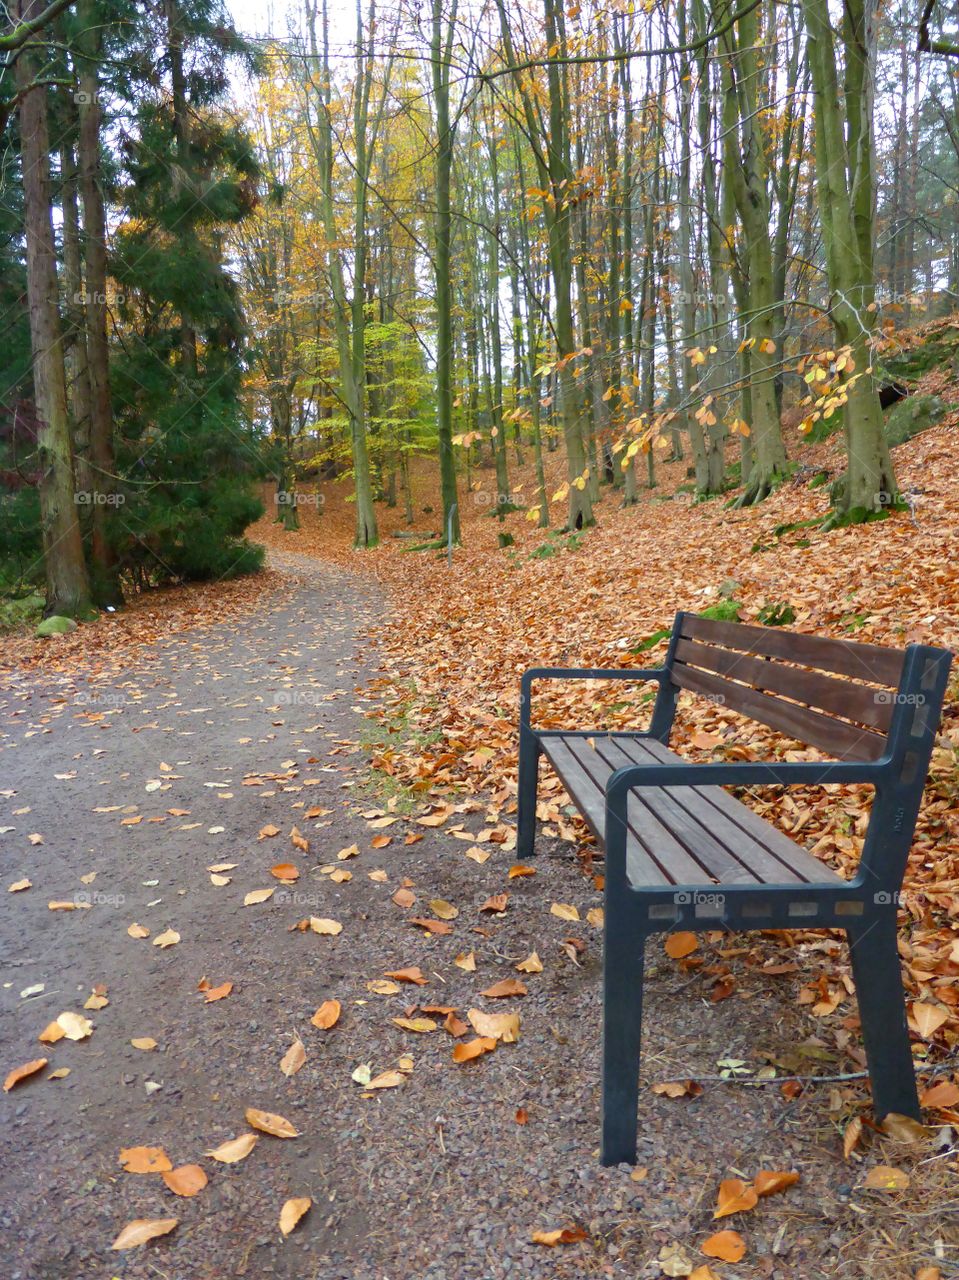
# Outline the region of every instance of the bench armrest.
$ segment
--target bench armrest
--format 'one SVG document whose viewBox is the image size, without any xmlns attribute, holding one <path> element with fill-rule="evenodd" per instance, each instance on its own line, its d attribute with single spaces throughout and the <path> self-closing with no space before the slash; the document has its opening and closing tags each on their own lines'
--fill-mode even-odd
<svg viewBox="0 0 959 1280">
<path fill-rule="evenodd" d="M 520 707 L 520 726 L 530 729 L 531 694 L 533 681 L 544 679 L 579 680 L 590 679 L 614 679 L 655 681 L 661 683 L 668 675 L 667 668 L 635 669 L 616 668 L 608 669 L 589 669 L 540 667 L 526 670 L 521 678 Z"/>
<path fill-rule="evenodd" d="M 798 785 L 853 784 L 858 783 L 879 784 L 888 773 L 889 763 L 885 758 L 871 762 L 775 762 L 668 763 L 628 766 L 616 770 L 609 778 L 606 785 L 607 806 L 618 801 L 624 803 L 627 792 L 638 787 L 702 786 Z"/>
</svg>

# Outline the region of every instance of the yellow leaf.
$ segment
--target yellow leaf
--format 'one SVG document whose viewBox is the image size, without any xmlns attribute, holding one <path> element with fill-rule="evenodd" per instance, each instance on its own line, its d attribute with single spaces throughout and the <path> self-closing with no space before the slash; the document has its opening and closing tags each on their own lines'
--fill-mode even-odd
<svg viewBox="0 0 959 1280">
<path fill-rule="evenodd" d="M 128 927 L 127 932 L 130 937 L 141 939 L 149 937 L 149 930 L 135 922 Z"/>
<path fill-rule="evenodd" d="M 441 899 L 434 899 L 429 902 L 430 910 L 440 919 L 446 921 L 457 918 L 460 910 L 448 902 Z"/>
<path fill-rule="evenodd" d="M 178 932 L 171 928 L 158 935 L 152 940 L 152 944 L 162 949 L 166 949 L 179 943 L 181 938 Z"/>
<path fill-rule="evenodd" d="M 306 1053 L 305 1048 L 301 1040 L 297 1037 L 284 1055 L 280 1062 L 280 1068 L 285 1076 L 290 1077 L 300 1070 L 306 1061 Z"/>
<path fill-rule="evenodd" d="M 245 906 L 260 904 L 268 900 L 273 896 L 275 889 L 272 887 L 265 889 L 261 889 L 248 892 L 245 896 L 243 904 Z"/>
<path fill-rule="evenodd" d="M 282 1207 L 279 1220 L 279 1227 L 284 1237 L 289 1235 L 313 1204 L 312 1197 L 300 1197 L 287 1200 Z"/>
<path fill-rule="evenodd" d="M 312 931 L 320 935 L 327 936 L 336 936 L 340 934 L 343 928 L 342 924 L 334 920 L 325 918 L 310 917 L 310 927 Z"/>
<path fill-rule="evenodd" d="M 397 1026 L 408 1031 L 420 1033 L 428 1033 L 436 1030 L 438 1025 L 433 1019 L 425 1017 L 411 1018 L 393 1018 L 392 1022 Z"/>
<path fill-rule="evenodd" d="M 949 1018 L 948 1012 L 940 1006 L 928 1003 L 914 1002 L 909 1010 L 909 1020 L 921 1037 L 928 1040 Z"/>
<path fill-rule="evenodd" d="M 740 1212 L 748 1211 L 755 1207 L 758 1201 L 757 1191 L 740 1179 L 729 1179 L 721 1182 L 718 1195 L 717 1207 L 713 1214 L 714 1220 Z"/>
<path fill-rule="evenodd" d="M 910 1177 L 904 1170 L 886 1165 L 876 1165 L 869 1170 L 863 1185 L 868 1189 L 887 1191 L 899 1191 L 908 1188 L 910 1184 Z"/>
<path fill-rule="evenodd" d="M 205 1153 L 208 1156 L 220 1162 L 229 1164 L 236 1163 L 246 1158 L 251 1152 L 258 1141 L 258 1134 L 252 1133 L 245 1133 L 223 1143 L 216 1148 Z"/>
<path fill-rule="evenodd" d="M 130 1222 L 123 1228 L 112 1244 L 111 1249 L 115 1251 L 122 1251 L 137 1247 L 153 1239 L 170 1233 L 178 1224 L 178 1218 L 166 1219 L 137 1219 Z"/>
<path fill-rule="evenodd" d="M 56 1022 L 68 1039 L 75 1041 L 83 1040 L 91 1035 L 94 1027 L 92 1022 L 78 1013 L 67 1011 L 59 1015 Z"/>
<path fill-rule="evenodd" d="M 520 1024 L 519 1014 L 515 1013 L 488 1014 L 478 1009 L 469 1009 L 467 1016 L 470 1024 L 479 1037 L 502 1041 L 504 1043 L 514 1043 L 519 1040 Z"/>
<path fill-rule="evenodd" d="M 13 883 L 8 886 L 8 892 L 14 893 L 23 891 L 32 887 L 32 883 L 28 878 L 24 878 Z"/>
<path fill-rule="evenodd" d="M 455 965 L 464 971 L 473 973 L 476 969 L 475 952 L 471 950 L 467 953 L 463 952 L 456 956 L 454 960 Z"/>
<path fill-rule="evenodd" d="M 558 903 L 554 902 L 551 906 L 550 910 L 550 914 L 566 921 L 580 921 L 580 916 L 577 908 L 573 905 Z"/>
<path fill-rule="evenodd" d="M 537 1230 L 532 1233 L 532 1242 L 544 1246 L 551 1247 L 561 1244 L 569 1244 L 578 1242 L 588 1239 L 587 1232 L 580 1227 L 574 1228 L 565 1228 L 548 1231 Z"/>
<path fill-rule="evenodd" d="M 515 967 L 517 971 L 528 973 L 538 973 L 543 972 L 543 966 L 535 950 L 525 959 L 517 963 Z"/>
<path fill-rule="evenodd" d="M 401 1071 L 391 1070 L 382 1073 L 370 1080 L 367 1087 L 370 1089 L 382 1089 L 398 1087 L 405 1082 L 406 1077 Z"/>
<path fill-rule="evenodd" d="M 141 1051 L 149 1051 L 154 1049 L 158 1046 L 156 1040 L 151 1037 L 139 1037 L 131 1040 L 131 1045 Z"/>
</svg>

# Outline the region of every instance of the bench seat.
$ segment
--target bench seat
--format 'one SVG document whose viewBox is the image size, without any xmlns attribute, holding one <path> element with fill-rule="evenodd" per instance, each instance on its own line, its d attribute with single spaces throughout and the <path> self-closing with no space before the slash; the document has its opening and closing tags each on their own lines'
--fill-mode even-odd
<svg viewBox="0 0 959 1280">
<path fill-rule="evenodd" d="M 845 884 L 841 877 L 721 787 L 714 785 L 664 788 L 642 787 L 631 790 L 628 801 L 627 876 L 633 887 L 796 884 Z M 602 846 L 605 840 L 606 784 L 617 769 L 631 765 L 681 763 L 683 758 L 656 740 L 640 734 L 542 734 L 541 747 L 585 821 Z"/>
</svg>

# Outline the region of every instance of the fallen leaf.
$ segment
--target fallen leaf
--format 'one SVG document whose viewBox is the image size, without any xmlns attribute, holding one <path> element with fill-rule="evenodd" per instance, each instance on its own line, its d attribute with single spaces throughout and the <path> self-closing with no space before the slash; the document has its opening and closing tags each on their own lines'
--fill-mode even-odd
<svg viewBox="0 0 959 1280">
<path fill-rule="evenodd" d="M 236 1163 L 246 1158 L 251 1152 L 258 1141 L 258 1134 L 252 1133 L 244 1133 L 233 1139 L 226 1141 L 216 1148 L 205 1153 L 209 1157 L 223 1163 L 231 1164 Z"/>
<path fill-rule="evenodd" d="M 130 1040 L 131 1045 L 141 1051 L 151 1051 L 157 1047 L 157 1041 L 150 1037 L 141 1037 Z"/>
<path fill-rule="evenodd" d="M 467 1016 L 471 1025 L 479 1037 L 500 1040 L 504 1043 L 514 1043 L 519 1040 L 520 1022 L 518 1013 L 488 1014 L 476 1008 L 468 1010 Z"/>
<path fill-rule="evenodd" d="M 762 1198 L 778 1193 L 799 1182 L 800 1176 L 799 1171 L 768 1171 L 762 1170 L 757 1173 L 753 1181 L 753 1187 L 757 1195 Z"/>
<path fill-rule="evenodd" d="M 205 869 L 211 873 L 224 873 L 234 870 L 238 864 L 231 862 L 222 862 L 210 865 Z"/>
<path fill-rule="evenodd" d="M 33 833 L 28 835 L 28 839 L 31 845 L 36 846 L 44 844 L 44 839 L 42 835 L 38 833 Z"/>
<path fill-rule="evenodd" d="M 421 927 L 428 933 L 433 935 L 446 936 L 453 932 L 452 925 L 441 920 L 436 920 L 428 918 L 412 917 L 407 920 L 410 925 Z"/>
<path fill-rule="evenodd" d="M 136 1174 L 145 1174 L 160 1173 L 172 1170 L 173 1166 L 162 1147 L 152 1147 L 141 1146 L 123 1149 L 119 1152 L 119 1161 L 125 1172 Z"/>
<path fill-rule="evenodd" d="M 215 873 L 210 875 L 210 882 L 216 887 L 223 887 L 231 883 L 232 878 L 228 875 L 216 874 Z"/>
<path fill-rule="evenodd" d="M 345 883 L 352 880 L 352 873 L 344 868 L 335 868 L 330 874 L 329 879 L 335 883 Z"/>
<path fill-rule="evenodd" d="M 543 965 L 538 956 L 537 951 L 532 951 L 530 955 L 520 962 L 515 965 L 516 970 L 522 972 L 530 974 L 543 972 Z"/>
<path fill-rule="evenodd" d="M 306 1060 L 306 1053 L 305 1048 L 301 1040 L 297 1037 L 284 1055 L 280 1062 L 280 1068 L 285 1076 L 291 1077 L 302 1068 Z"/>
<path fill-rule="evenodd" d="M 388 882 L 388 876 L 384 869 L 376 869 L 367 872 L 368 878 L 372 881 L 378 883 L 384 883 Z"/>
<path fill-rule="evenodd" d="M 459 916 L 459 909 L 447 901 L 440 899 L 434 899 L 429 901 L 429 907 L 433 914 L 441 920 L 446 921 L 453 920 Z"/>
<path fill-rule="evenodd" d="M 152 941 L 152 945 L 165 949 L 179 943 L 181 938 L 178 932 L 171 928 L 156 936 Z"/>
<path fill-rule="evenodd" d="M 3 1091 L 8 1092 L 23 1080 L 28 1078 L 43 1069 L 48 1063 L 48 1058 L 40 1058 L 26 1063 L 10 1071 L 4 1080 Z"/>
<path fill-rule="evenodd" d="M 65 1078 L 70 1074 L 72 1068 L 62 1067 L 51 1072 L 47 1079 L 52 1080 L 57 1080 Z"/>
<path fill-rule="evenodd" d="M 474 972 L 476 969 L 475 952 L 471 950 L 470 952 L 460 952 L 454 959 L 454 964 L 465 972 Z"/>
<path fill-rule="evenodd" d="M 93 1023 L 82 1015 L 71 1011 L 66 1011 L 59 1015 L 56 1021 L 67 1038 L 74 1041 L 80 1041 L 90 1036 L 94 1029 Z"/>
<path fill-rule="evenodd" d="M 509 869 L 507 878 L 512 879 L 532 876 L 536 874 L 536 868 L 521 864 L 514 864 Z"/>
<path fill-rule="evenodd" d="M 298 1132 L 290 1122 L 280 1115 L 259 1110 L 255 1108 L 247 1108 L 245 1112 L 245 1119 L 251 1127 L 279 1138 L 294 1138 L 299 1136 Z"/>
<path fill-rule="evenodd" d="M 495 1049 L 498 1042 L 493 1038 L 489 1037 L 480 1037 L 464 1043 L 459 1043 L 454 1047 L 452 1058 L 455 1063 L 465 1063 Z"/>
<path fill-rule="evenodd" d="M 689 1273 L 688 1280 L 720 1280 L 720 1278 L 714 1270 L 706 1263 L 697 1267 Z"/>
<path fill-rule="evenodd" d="M 229 996 L 233 989 L 234 985 L 232 981 L 227 981 L 217 987 L 207 989 L 204 996 L 204 1002 L 208 1003 L 217 1001 Z"/>
<path fill-rule="evenodd" d="M 924 1091 L 920 1100 L 923 1107 L 933 1108 L 954 1107 L 959 1101 L 959 1086 L 952 1081 L 942 1080 L 931 1086 Z"/>
<path fill-rule="evenodd" d="M 381 849 L 390 845 L 392 841 L 392 837 L 387 835 L 378 835 L 371 840 L 371 847 L 374 849 Z"/>
<path fill-rule="evenodd" d="M 357 843 L 350 846 L 339 851 L 336 856 L 339 861 L 343 861 L 360 855 L 360 851 Z"/>
<path fill-rule="evenodd" d="M 270 867 L 270 874 L 281 881 L 288 882 L 294 882 L 299 878 L 300 874 L 299 870 L 293 863 L 280 863 Z"/>
<path fill-rule="evenodd" d="M 506 910 L 509 896 L 506 892 L 489 897 L 480 908 L 480 912 L 491 912 L 498 913 Z"/>
<path fill-rule="evenodd" d="M 282 1207 L 279 1220 L 279 1228 L 284 1237 L 288 1236 L 311 1207 L 313 1203 L 312 1198 L 308 1197 L 289 1198 Z"/>
<path fill-rule="evenodd" d="M 408 888 L 398 888 L 392 896 L 392 901 L 398 906 L 404 909 L 411 907 L 416 903 L 416 897 Z"/>
<path fill-rule="evenodd" d="M 428 1033 L 436 1030 L 438 1025 L 433 1019 L 425 1017 L 415 1018 L 410 1019 L 397 1017 L 392 1019 L 393 1024 L 408 1031 L 419 1033 Z"/>
<path fill-rule="evenodd" d="M 707 1256 L 734 1263 L 739 1261 L 746 1254 L 746 1246 L 744 1240 L 737 1232 L 730 1230 L 723 1230 L 709 1237 L 701 1246 L 701 1251 Z"/>
<path fill-rule="evenodd" d="M 669 1242 L 662 1247 L 657 1257 L 659 1267 L 663 1275 L 672 1278 L 689 1277 L 693 1271 L 693 1263 L 683 1247 L 677 1242 Z"/>
<path fill-rule="evenodd" d="M 465 851 L 465 856 L 478 864 L 482 865 L 488 860 L 491 855 L 490 850 L 484 850 L 476 846 Z"/>
<path fill-rule="evenodd" d="M 414 966 L 394 971 L 386 971 L 385 976 L 401 982 L 405 982 L 418 985 L 427 985 L 427 980 L 423 975 L 419 967 Z"/>
<path fill-rule="evenodd" d="M 511 978 L 506 978 L 481 992 L 482 996 L 489 998 L 501 998 L 525 996 L 528 992 L 526 986 L 519 980 Z"/>
<path fill-rule="evenodd" d="M 671 1098 L 686 1097 L 699 1097 L 703 1091 L 702 1087 L 697 1081 L 687 1080 L 658 1083 L 652 1086 L 652 1091 L 656 1094 Z"/>
<path fill-rule="evenodd" d="M 401 988 L 397 983 L 382 979 L 377 980 L 373 980 L 367 983 L 367 990 L 375 994 L 382 995 L 391 995 L 399 993 Z"/>
<path fill-rule="evenodd" d="M 256 890 L 249 892 L 245 895 L 243 905 L 246 906 L 260 904 L 268 900 L 273 896 L 275 889 L 272 887 L 269 888 Z"/>
<path fill-rule="evenodd" d="M 109 1002 L 108 998 L 94 992 L 85 1002 L 83 1008 L 96 1011 L 108 1006 Z"/>
<path fill-rule="evenodd" d="M 886 1165 L 876 1165 L 869 1170 L 863 1184 L 865 1188 L 873 1190 L 892 1191 L 899 1191 L 908 1188 L 910 1184 L 910 1177 L 904 1170 Z"/>
<path fill-rule="evenodd" d="M 459 1018 L 453 1013 L 449 1013 L 444 1022 L 443 1027 L 452 1037 L 459 1037 L 465 1034 L 469 1029 L 468 1025 Z"/>
<path fill-rule="evenodd" d="M 861 1139 L 863 1130 L 863 1126 L 861 1118 L 857 1116 L 850 1120 L 844 1131 L 843 1138 L 843 1150 L 844 1158 L 848 1160 L 853 1151 L 859 1143 Z"/>
<path fill-rule="evenodd" d="M 90 909 L 92 904 L 85 902 L 79 902 L 67 900 L 54 900 L 48 902 L 48 910 L 53 911 L 69 911 Z"/>
<path fill-rule="evenodd" d="M 925 1128 L 914 1118 L 897 1113 L 891 1112 L 884 1117 L 881 1127 L 885 1133 L 896 1141 L 906 1143 L 921 1141 L 927 1136 Z"/>
<path fill-rule="evenodd" d="M 528 1123 L 529 1118 L 527 1110 L 521 1107 L 516 1110 L 514 1117 L 515 1122 L 519 1125 L 524 1126 Z"/>
<path fill-rule="evenodd" d="M 138 923 L 134 922 L 128 927 L 127 932 L 130 937 L 141 939 L 149 937 L 150 931 Z"/>
<path fill-rule="evenodd" d="M 947 1010 L 941 1006 L 927 1003 L 914 1002 L 911 1007 L 909 1013 L 909 1021 L 915 1028 L 920 1036 L 925 1039 L 931 1038 L 935 1033 L 950 1018 Z"/>
<path fill-rule="evenodd" d="M 336 1025 L 340 1017 L 341 1011 L 341 1003 L 337 1000 L 331 999 L 323 1002 L 311 1018 L 311 1024 L 320 1029 L 329 1029 Z"/>
<path fill-rule="evenodd" d="M 696 934 L 691 932 L 679 931 L 668 935 L 664 943 L 664 949 L 669 958 L 680 959 L 690 954 L 698 948 L 699 944 Z"/>
<path fill-rule="evenodd" d="M 130 1222 L 124 1227 L 111 1245 L 111 1249 L 115 1251 L 122 1251 L 137 1247 L 153 1239 L 170 1233 L 178 1224 L 178 1218 L 168 1218 L 166 1219 L 137 1219 Z"/>
<path fill-rule="evenodd" d="M 382 1089 L 398 1087 L 404 1083 L 406 1078 L 402 1072 L 394 1070 L 389 1070 L 371 1079 L 367 1086 L 370 1089 Z"/>
<path fill-rule="evenodd" d="M 47 1044 L 53 1044 L 64 1038 L 65 1034 L 63 1029 L 57 1021 L 53 1021 L 41 1032 L 38 1038 L 40 1042 Z"/>
<path fill-rule="evenodd" d="M 175 1194 L 182 1197 L 192 1197 L 208 1185 L 208 1179 L 206 1174 L 201 1166 L 194 1164 L 187 1164 L 162 1173 L 163 1180 L 167 1187 Z"/>
<path fill-rule="evenodd" d="M 578 910 L 574 905 L 553 902 L 550 909 L 550 914 L 566 921 L 578 921 L 580 917 Z"/>
<path fill-rule="evenodd" d="M 279 828 L 272 824 L 267 824 L 261 828 L 258 834 L 258 839 L 261 840 L 274 837 L 280 834 Z"/>
<path fill-rule="evenodd" d="M 28 878 L 24 878 L 9 885 L 7 892 L 14 893 L 23 891 L 32 887 L 32 883 Z"/>
<path fill-rule="evenodd" d="M 600 929 L 604 928 L 605 920 L 605 915 L 603 907 L 593 907 L 588 910 L 586 916 L 587 922 L 595 928 Z"/>
<path fill-rule="evenodd" d="M 304 837 L 296 826 L 291 829 L 290 836 L 291 842 L 295 848 L 304 853 L 309 852 L 310 847 L 308 839 Z"/>
<path fill-rule="evenodd" d="M 757 1191 L 751 1186 L 740 1179 L 730 1179 L 722 1181 L 719 1188 L 717 1207 L 713 1214 L 713 1220 L 720 1219 L 729 1215 L 750 1210 L 756 1206 L 758 1199 Z"/>
<path fill-rule="evenodd" d="M 580 1227 L 574 1228 L 565 1228 L 548 1231 L 534 1231 L 531 1238 L 533 1243 L 550 1247 L 562 1244 L 567 1244 L 579 1242 L 588 1239 L 588 1233 Z"/>
<path fill-rule="evenodd" d="M 324 936 L 338 936 L 342 931 L 343 925 L 335 920 L 324 918 L 310 917 L 310 929 L 315 933 Z"/>
</svg>

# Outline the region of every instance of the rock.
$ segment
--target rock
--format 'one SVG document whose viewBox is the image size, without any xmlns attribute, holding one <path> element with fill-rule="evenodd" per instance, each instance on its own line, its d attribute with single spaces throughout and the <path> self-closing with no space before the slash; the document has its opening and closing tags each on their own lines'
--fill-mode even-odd
<svg viewBox="0 0 959 1280">
<path fill-rule="evenodd" d="M 911 395 L 900 401 L 889 412 L 885 425 L 885 432 L 888 444 L 892 447 L 903 443 L 918 434 L 936 425 L 946 413 L 946 404 L 936 395 Z"/>
<path fill-rule="evenodd" d="M 69 633 L 77 630 L 77 623 L 71 618 L 53 615 L 42 620 L 36 629 L 36 635 L 40 637 L 47 637 Z"/>
</svg>

